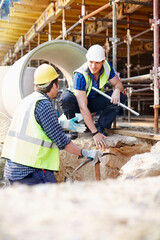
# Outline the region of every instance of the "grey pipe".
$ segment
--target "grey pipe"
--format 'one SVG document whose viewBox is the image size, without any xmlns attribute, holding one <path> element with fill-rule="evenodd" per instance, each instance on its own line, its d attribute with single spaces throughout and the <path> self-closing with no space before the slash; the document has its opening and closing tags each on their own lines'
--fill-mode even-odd
<svg viewBox="0 0 160 240">
<path fill-rule="evenodd" d="M 134 114 L 134 115 L 139 116 L 139 113 L 133 110 L 125 105 L 121 103 L 120 102 L 120 106 L 126 109 Z M 94 87 L 92 87 L 92 89 L 106 98 L 109 98 L 107 99 L 111 100 L 111 97 L 108 95 L 102 92 Z"/>
<path fill-rule="evenodd" d="M 4 113 L 4 108 L 8 116 L 12 117 L 14 113 L 17 106 L 23 98 L 34 91 L 33 77 L 35 68 L 29 66 L 31 60 L 42 60 L 51 63 L 61 70 L 61 71 L 70 85 L 72 78 L 73 71 L 84 63 L 86 60 L 85 53 L 86 55 L 87 50 L 81 46 L 75 43 L 70 41 L 57 40 L 53 40 L 44 43 L 35 48 L 17 61 L 11 66 L 3 78 L 0 77 L 0 85 L 2 86 L 0 90 L 0 98 L 2 95 L 2 100 L 0 103 L 0 111 Z"/>
</svg>

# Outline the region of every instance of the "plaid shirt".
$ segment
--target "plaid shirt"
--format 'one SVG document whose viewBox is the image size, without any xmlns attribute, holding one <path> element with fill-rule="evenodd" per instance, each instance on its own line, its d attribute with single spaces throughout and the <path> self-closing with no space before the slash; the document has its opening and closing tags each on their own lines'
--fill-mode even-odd
<svg viewBox="0 0 160 240">
<path fill-rule="evenodd" d="M 85 91 L 86 83 L 85 79 L 83 75 L 84 74 L 82 74 L 78 72 L 76 72 L 74 76 L 72 82 L 73 80 L 73 89 L 84 91 Z M 92 86 L 98 89 L 99 89 L 99 81 L 100 77 L 103 73 L 104 72 L 104 68 L 102 65 L 102 67 L 99 74 L 97 81 L 95 79 L 94 75 L 90 72 L 89 67 L 87 71 L 92 81 Z M 92 90 L 91 90 L 88 96 L 88 98 L 94 98 L 98 95 L 99 95 L 98 93 Z M 109 75 L 109 80 L 112 79 L 115 75 L 115 73 L 110 63 L 108 62 L 111 68 L 110 77 Z"/>
<path fill-rule="evenodd" d="M 66 146 L 71 140 L 63 131 L 63 130 L 58 122 L 58 120 L 55 109 L 54 108 L 51 100 L 48 96 L 47 94 L 42 93 L 44 96 L 48 98 L 48 100 L 43 100 L 39 102 L 36 106 L 35 111 L 35 117 L 37 121 L 42 128 L 45 132 L 48 137 L 57 145 L 60 150 L 64 149 Z M 16 163 L 12 162 L 11 160 L 7 159 L 5 166 L 4 177 L 11 180 L 17 180 L 21 179 L 25 177 L 29 174 L 37 170 L 35 169 L 37 168 L 30 167 Z"/>
</svg>

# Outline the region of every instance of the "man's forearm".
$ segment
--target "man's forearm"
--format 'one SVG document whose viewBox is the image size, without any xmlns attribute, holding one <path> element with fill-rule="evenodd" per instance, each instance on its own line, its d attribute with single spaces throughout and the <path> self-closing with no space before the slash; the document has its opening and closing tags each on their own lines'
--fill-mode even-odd
<svg viewBox="0 0 160 240">
<path fill-rule="evenodd" d="M 97 130 L 94 124 L 92 116 L 88 108 L 86 108 L 84 109 L 80 108 L 81 113 L 83 117 L 85 123 L 89 129 L 92 133 L 96 132 Z"/>
<path fill-rule="evenodd" d="M 123 85 L 121 83 L 117 83 L 119 84 L 116 84 L 115 89 L 116 91 L 116 89 L 120 91 L 121 92 L 124 90 Z"/>
</svg>

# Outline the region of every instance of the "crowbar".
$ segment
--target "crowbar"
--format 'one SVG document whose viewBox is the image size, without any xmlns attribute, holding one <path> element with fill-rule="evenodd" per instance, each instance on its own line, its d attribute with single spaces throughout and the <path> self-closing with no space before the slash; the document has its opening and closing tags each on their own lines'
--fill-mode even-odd
<svg viewBox="0 0 160 240">
<path fill-rule="evenodd" d="M 121 103 L 119 105 L 124 108 L 133 113 L 134 115 L 139 116 L 139 113 L 130 108 L 125 105 Z M 106 98 L 109 98 L 107 99 L 111 100 L 111 97 L 108 95 L 102 92 L 94 87 L 91 88 L 98 93 Z"/>
</svg>

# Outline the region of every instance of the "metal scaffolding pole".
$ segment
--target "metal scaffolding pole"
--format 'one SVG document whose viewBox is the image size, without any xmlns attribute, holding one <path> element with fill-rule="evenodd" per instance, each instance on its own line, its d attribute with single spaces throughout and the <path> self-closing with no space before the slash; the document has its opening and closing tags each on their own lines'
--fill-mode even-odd
<svg viewBox="0 0 160 240">
<path fill-rule="evenodd" d="M 84 17 L 83 20 L 87 20 L 88 18 L 92 17 L 97 14 L 106 9 L 109 7 L 111 7 L 110 3 L 107 3 L 107 4 L 102 7 L 101 7 L 89 14 Z"/>
<path fill-rule="evenodd" d="M 37 45 L 39 46 L 41 44 L 40 37 L 40 32 L 38 32 L 38 40 Z M 40 64 L 40 60 L 38 60 L 38 67 Z"/>
<path fill-rule="evenodd" d="M 81 19 L 78 21 L 72 26 L 67 30 L 66 29 L 66 34 L 68 34 L 75 28 L 80 24 L 81 24 L 81 22 L 86 20 L 91 17 L 108 8 L 109 7 L 111 7 L 110 3 L 109 3 L 105 5 L 102 7 L 101 7 L 98 9 L 87 15 L 83 17 L 83 20 Z M 64 36 L 61 34 L 54 40 L 58 40 L 62 38 Z"/>
<path fill-rule="evenodd" d="M 66 28 L 65 15 L 65 9 L 63 6 L 62 13 L 62 39 L 65 40 L 66 34 Z"/>
<path fill-rule="evenodd" d="M 129 24 L 127 24 L 127 42 L 126 40 L 127 48 L 127 77 L 130 78 L 130 66 L 131 68 L 130 59 L 130 52 L 131 38 Z M 128 98 L 128 107 L 131 108 L 131 98 L 132 88 L 129 88 L 127 92 Z M 128 122 L 132 121 L 131 120 L 131 115 L 129 111 L 128 113 Z M 127 19 L 129 22 L 129 16 L 128 14 Z"/>
<path fill-rule="evenodd" d="M 48 25 L 48 41 L 51 41 L 52 39 L 51 26 L 51 22 L 49 22 Z"/>
<path fill-rule="evenodd" d="M 81 46 L 84 47 L 85 47 L 85 21 L 83 19 L 85 15 L 85 0 L 82 0 L 81 11 L 82 22 L 81 23 Z"/>
<path fill-rule="evenodd" d="M 113 33 L 112 31 L 112 40 L 113 48 L 112 52 L 113 66 L 114 70 L 117 71 L 117 16 L 116 12 L 117 8 L 116 9 L 116 4 L 115 0 L 113 0 L 112 3 L 113 20 L 112 29 Z"/>
<path fill-rule="evenodd" d="M 152 74 L 146 74 L 144 75 L 138 76 L 127 78 L 121 78 L 121 82 L 124 83 L 129 83 L 127 82 L 134 83 L 141 82 L 145 82 L 146 79 L 148 83 L 149 81 L 150 83 L 151 75 Z"/>
<path fill-rule="evenodd" d="M 159 1 L 157 0 L 153 0 L 153 17 L 154 17 L 153 21 L 154 31 L 154 66 L 153 70 L 154 76 L 154 131 L 157 135 L 158 131 L 158 123 L 159 107 L 159 84 L 158 77 L 159 59 L 159 23 L 160 25 L 159 16 Z"/>
<path fill-rule="evenodd" d="M 106 28 L 106 39 L 105 48 L 106 58 L 108 61 L 109 49 L 110 51 L 109 40 L 109 36 L 108 38 L 109 34 L 109 30 L 107 25 Z"/>
</svg>

